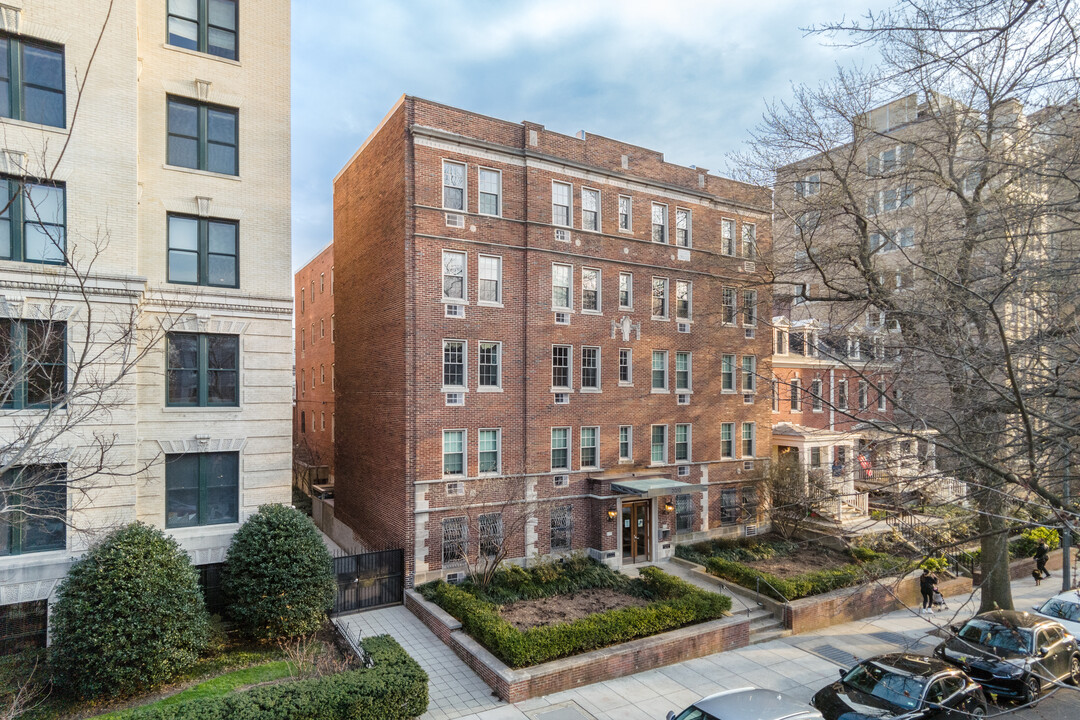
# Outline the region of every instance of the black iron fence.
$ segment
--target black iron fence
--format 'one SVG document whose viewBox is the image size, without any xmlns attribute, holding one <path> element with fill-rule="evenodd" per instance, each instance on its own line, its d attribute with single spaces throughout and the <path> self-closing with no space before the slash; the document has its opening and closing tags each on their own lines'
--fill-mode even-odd
<svg viewBox="0 0 1080 720">
<path fill-rule="evenodd" d="M 332 613 L 336 614 L 400 603 L 403 601 L 404 579 L 404 550 L 397 549 L 337 557 L 333 559 L 338 588 Z"/>
</svg>

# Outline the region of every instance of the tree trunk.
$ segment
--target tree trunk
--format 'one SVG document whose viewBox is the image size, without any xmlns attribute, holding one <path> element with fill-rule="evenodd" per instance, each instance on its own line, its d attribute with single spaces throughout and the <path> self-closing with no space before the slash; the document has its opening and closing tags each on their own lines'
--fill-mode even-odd
<svg viewBox="0 0 1080 720">
<path fill-rule="evenodd" d="M 976 500 L 982 513 L 979 522 L 979 529 L 983 536 L 981 540 L 981 567 L 982 575 L 980 613 L 999 609 L 1014 610 L 1009 571 L 1008 536 L 1007 525 L 1004 518 L 1006 510 L 1001 491 L 1002 481 L 984 477 L 984 482 L 990 487 L 976 494 Z"/>
</svg>

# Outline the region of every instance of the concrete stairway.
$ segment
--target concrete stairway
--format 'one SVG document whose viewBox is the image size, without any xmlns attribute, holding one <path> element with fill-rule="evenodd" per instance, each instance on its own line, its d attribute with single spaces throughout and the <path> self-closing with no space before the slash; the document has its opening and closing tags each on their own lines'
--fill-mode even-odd
<svg viewBox="0 0 1080 720">
<path fill-rule="evenodd" d="M 781 620 L 776 618 L 774 614 L 762 608 L 759 608 L 750 612 L 750 634 L 749 641 L 750 645 L 766 642 L 790 635 L 791 631 L 784 628 Z"/>
</svg>

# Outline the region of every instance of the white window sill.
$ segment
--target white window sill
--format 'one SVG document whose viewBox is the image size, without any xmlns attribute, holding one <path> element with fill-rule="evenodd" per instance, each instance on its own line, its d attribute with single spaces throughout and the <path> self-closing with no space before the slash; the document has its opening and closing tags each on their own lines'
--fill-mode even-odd
<svg viewBox="0 0 1080 720">
<path fill-rule="evenodd" d="M 651 319 L 655 321 L 670 321 L 670 317 L 658 316 L 654 316 L 651 316 Z"/>
<path fill-rule="evenodd" d="M 228 58 L 221 57 L 208 53 L 201 52 L 187 48 L 184 48 L 167 43 L 163 43 L 161 47 L 168 50 L 181 53 L 238 67 L 242 66 L 240 61 Z"/>
<path fill-rule="evenodd" d="M 441 210 L 448 213 L 452 213 L 469 214 L 468 208 L 458 209 L 442 207 Z M 455 229 L 461 229 L 460 227 Z"/>
<path fill-rule="evenodd" d="M 580 469 L 582 471 L 596 471 L 600 469 L 599 466 L 581 466 Z"/>
<path fill-rule="evenodd" d="M 694 392 L 690 389 L 676 389 L 676 394 L 683 395 L 692 395 L 693 393 Z"/>
<path fill-rule="evenodd" d="M 571 471 L 569 467 L 565 467 L 561 468 L 554 467 L 550 470 L 552 474 L 569 474 Z"/>
<path fill-rule="evenodd" d="M 441 475 L 442 481 L 452 482 L 456 482 L 465 481 L 467 478 L 465 474 L 451 476 Z"/>
<path fill-rule="evenodd" d="M 634 387 L 634 384 L 631 382 L 619 382 L 617 387 Z"/>
<path fill-rule="evenodd" d="M 443 297 L 441 301 L 443 305 L 444 304 L 460 305 L 464 305 L 468 306 L 471 303 L 466 299 L 455 299 L 451 298 Z"/>
<path fill-rule="evenodd" d="M 628 228 L 618 228 L 618 232 L 619 232 L 624 234 L 633 235 L 633 230 L 632 228 L 626 229 Z"/>
<path fill-rule="evenodd" d="M 451 387 L 443 386 L 440 391 L 442 393 L 468 393 L 469 391 L 467 387 Z"/>
<path fill-rule="evenodd" d="M 724 389 L 720 392 L 723 394 L 739 394 L 733 389 Z"/>
<path fill-rule="evenodd" d="M 481 301 L 477 301 L 477 306 L 482 307 L 504 308 L 504 305 L 500 302 Z"/>
<path fill-rule="evenodd" d="M 602 316 L 604 312 L 597 310 L 581 310 L 581 314 L 585 315 Z"/>
<path fill-rule="evenodd" d="M 633 308 L 632 306 L 626 307 L 628 306 L 619 306 L 619 311 L 624 312 L 633 312 Z"/>
<path fill-rule="evenodd" d="M 573 309 L 567 308 L 551 307 L 551 311 L 555 313 L 560 313 L 575 314 L 575 311 Z"/>
<path fill-rule="evenodd" d="M 665 461 L 660 461 L 662 462 L 651 462 L 649 463 L 649 467 L 662 467 L 667 465 L 669 464 Z"/>
<path fill-rule="evenodd" d="M 602 392 L 601 388 L 584 387 L 580 389 L 580 393 L 587 394 L 598 394 Z"/>
<path fill-rule="evenodd" d="M 478 386 L 477 392 L 484 393 L 502 393 L 504 388 L 498 387 Z"/>
<path fill-rule="evenodd" d="M 694 321 L 692 319 L 682 318 L 676 318 L 677 323 L 688 324 L 693 324 Z"/>
<path fill-rule="evenodd" d="M 163 169 L 198 175 L 207 177 L 223 179 L 233 181 L 242 181 L 241 176 L 224 173 L 213 172 L 194 168 L 190 168 L 179 166 L 175 166 L 167 164 L 162 164 Z"/>
<path fill-rule="evenodd" d="M 550 392 L 554 394 L 559 394 L 566 393 L 571 394 L 575 392 L 575 390 L 571 388 L 560 388 L 552 387 Z"/>
<path fill-rule="evenodd" d="M 221 524 L 210 524 L 198 525 L 174 528 L 164 528 L 165 533 L 180 541 L 188 539 L 201 538 L 205 536 L 219 531 L 221 534 L 232 533 L 239 529 L 242 523 L 223 523 Z"/>
<path fill-rule="evenodd" d="M 823 409 L 815 409 L 811 411 L 814 413 L 823 413 Z"/>
<path fill-rule="evenodd" d="M 651 390 L 651 394 L 670 394 L 670 390 L 666 389 L 662 389 L 652 388 Z"/>
</svg>

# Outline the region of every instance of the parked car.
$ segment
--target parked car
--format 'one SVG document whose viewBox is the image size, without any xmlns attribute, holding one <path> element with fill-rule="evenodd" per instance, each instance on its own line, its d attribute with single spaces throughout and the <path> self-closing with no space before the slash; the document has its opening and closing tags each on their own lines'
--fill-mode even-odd
<svg viewBox="0 0 1080 720">
<path fill-rule="evenodd" d="M 991 611 L 973 617 L 961 626 L 951 626 L 954 636 L 937 647 L 934 652 L 940 658 L 961 668 L 987 692 L 1002 699 L 1035 703 L 1047 686 L 1056 681 L 1066 681 L 1075 684 L 1080 683 L 1080 649 L 1075 638 L 1058 622 L 1031 613 L 1014 611 Z"/>
<path fill-rule="evenodd" d="M 840 680 L 824 688 L 814 695 L 811 704 L 820 711 L 826 720 L 885 720 L 889 718 L 918 717 L 927 720 L 959 720 L 984 716 L 987 710 L 987 701 L 980 686 L 964 673 L 940 659 L 905 653 L 891 653 L 866 660 L 850 669 L 840 671 Z"/>
<path fill-rule="evenodd" d="M 823 720 L 821 713 L 804 703 L 775 691 L 750 687 L 719 692 L 698 701 L 680 713 L 671 712 L 667 713 L 667 720 Z"/>
<path fill-rule="evenodd" d="M 1071 590 L 1055 596 L 1040 604 L 1033 606 L 1036 614 L 1059 622 L 1067 631 L 1075 637 L 1080 637 L 1080 590 Z"/>
</svg>

